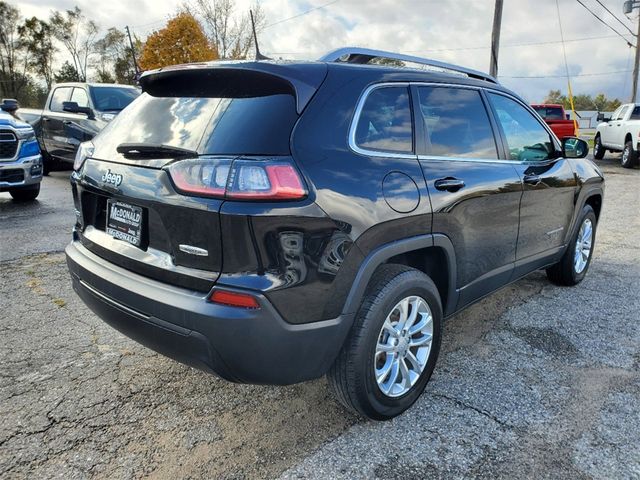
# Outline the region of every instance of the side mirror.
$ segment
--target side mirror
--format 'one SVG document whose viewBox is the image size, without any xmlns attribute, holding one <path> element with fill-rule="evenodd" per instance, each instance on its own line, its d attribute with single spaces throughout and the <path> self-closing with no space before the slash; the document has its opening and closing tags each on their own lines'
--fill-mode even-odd
<svg viewBox="0 0 640 480">
<path fill-rule="evenodd" d="M 562 153 L 564 158 L 583 158 L 587 156 L 589 152 L 589 147 L 586 141 L 573 137 L 569 137 L 562 140 Z"/>
<path fill-rule="evenodd" d="M 0 109 L 8 113 L 9 113 L 13 114 L 19 107 L 18 101 L 15 99 L 3 99 L 1 104 L 0 105 Z"/>
<path fill-rule="evenodd" d="M 607 122 L 611 121 L 611 118 L 607 118 L 603 113 L 598 113 L 596 120 L 598 123 Z"/>
<path fill-rule="evenodd" d="M 85 114 L 90 119 L 94 118 L 93 112 L 91 108 L 87 107 L 80 107 L 77 102 L 65 101 L 62 106 L 63 106 L 63 111 L 71 113 Z"/>
</svg>

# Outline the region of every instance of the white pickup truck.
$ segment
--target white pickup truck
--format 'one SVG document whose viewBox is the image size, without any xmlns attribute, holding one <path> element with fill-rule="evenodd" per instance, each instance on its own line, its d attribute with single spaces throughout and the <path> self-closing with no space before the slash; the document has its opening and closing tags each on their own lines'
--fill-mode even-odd
<svg viewBox="0 0 640 480">
<path fill-rule="evenodd" d="M 603 114 L 599 114 L 597 118 L 598 124 L 594 141 L 594 147 L 593 152 L 594 158 L 599 160 L 603 158 L 607 150 L 614 152 L 622 152 L 621 165 L 626 168 L 632 168 L 637 164 L 639 155 L 640 145 L 640 104 L 623 104 L 612 114 L 611 118 L 605 118 Z"/>
</svg>

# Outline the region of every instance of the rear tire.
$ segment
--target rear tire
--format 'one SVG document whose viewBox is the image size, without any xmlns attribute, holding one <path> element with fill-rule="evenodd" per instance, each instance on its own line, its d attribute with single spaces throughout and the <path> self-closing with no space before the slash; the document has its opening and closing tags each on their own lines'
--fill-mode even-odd
<svg viewBox="0 0 640 480">
<path fill-rule="evenodd" d="M 422 272 L 402 265 L 383 265 L 375 273 L 368 287 L 350 333 L 338 357 L 328 373 L 329 384 L 340 402 L 347 408 L 361 415 L 374 420 L 388 420 L 400 414 L 411 406 L 419 398 L 431 376 L 439 353 L 442 327 L 442 308 L 438 290 L 432 280 Z"/>
<path fill-rule="evenodd" d="M 55 162 L 51 156 L 47 153 L 43 151 L 41 153 L 43 165 L 43 176 L 47 176 L 51 173 L 50 172 L 54 170 L 55 164 L 54 165 Z"/>
<path fill-rule="evenodd" d="M 594 146 L 593 153 L 594 159 L 601 160 L 603 159 L 606 151 L 602 144 L 601 140 L 600 135 L 596 135 L 596 136 L 594 140 Z"/>
<path fill-rule="evenodd" d="M 621 164 L 623 168 L 633 168 L 637 161 L 637 152 L 634 150 L 632 141 L 626 141 L 622 154 L 621 160 Z"/>
<path fill-rule="evenodd" d="M 595 245 L 597 221 L 595 213 L 593 209 L 590 205 L 585 205 L 582 210 L 577 229 L 572 237 L 571 242 L 560 261 L 556 264 L 546 269 L 547 277 L 552 283 L 563 286 L 574 286 L 581 282 L 584 278 L 589 268 Z M 589 245 L 588 252 L 586 252 L 587 240 Z"/>
<path fill-rule="evenodd" d="M 24 187 L 17 189 L 10 190 L 9 192 L 13 199 L 20 202 L 33 201 L 38 197 L 40 190 L 40 183 L 28 187 Z"/>
</svg>

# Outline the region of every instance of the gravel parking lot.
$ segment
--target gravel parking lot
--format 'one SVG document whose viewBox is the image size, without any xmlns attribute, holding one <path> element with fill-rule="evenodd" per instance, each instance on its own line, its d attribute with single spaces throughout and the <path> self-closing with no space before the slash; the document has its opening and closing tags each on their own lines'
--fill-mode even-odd
<svg viewBox="0 0 640 480">
<path fill-rule="evenodd" d="M 140 346 L 105 325 L 78 300 L 72 290 L 62 252 L 74 217 L 67 176 L 61 171 L 45 179 L 40 201 L 22 205 L 13 203 L 8 194 L 0 194 L 0 366 L 0 477 L 5 478 L 200 478 L 465 478 L 640 478 L 640 244 L 640 170 L 623 170 L 614 159 L 600 162 L 607 178 L 606 198 L 590 273 L 582 284 L 574 289 L 551 286 L 541 272 L 515 283 L 463 312 L 446 323 L 440 360 L 428 389 L 410 412 L 388 423 L 366 422 L 345 412 L 331 397 L 324 379 L 290 387 L 262 387 L 231 384 L 172 362 Z"/>
</svg>

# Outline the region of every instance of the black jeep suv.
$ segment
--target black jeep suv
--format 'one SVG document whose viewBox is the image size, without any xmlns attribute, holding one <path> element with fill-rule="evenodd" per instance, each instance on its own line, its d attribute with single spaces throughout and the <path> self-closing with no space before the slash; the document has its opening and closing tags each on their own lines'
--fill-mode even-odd
<svg viewBox="0 0 640 480">
<path fill-rule="evenodd" d="M 327 375 L 342 404 L 372 419 L 389 419 L 411 406 L 425 388 L 438 357 L 443 321 L 491 292 L 536 270 L 545 268 L 552 282 L 573 286 L 584 278 L 593 252 L 596 227 L 603 200 L 603 177 L 595 165 L 586 159 L 587 143 L 577 139 L 559 140 L 525 102 L 483 73 L 424 59 L 362 49 L 341 49 L 316 62 L 242 62 L 193 64 L 152 71 L 140 79 L 144 93 L 78 152 L 72 182 L 77 219 L 71 244 L 65 249 L 75 291 L 98 316 L 128 336 L 165 355 L 234 382 L 289 384 Z"/>
</svg>

